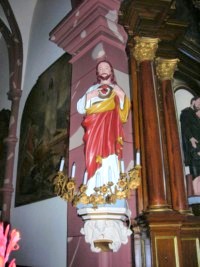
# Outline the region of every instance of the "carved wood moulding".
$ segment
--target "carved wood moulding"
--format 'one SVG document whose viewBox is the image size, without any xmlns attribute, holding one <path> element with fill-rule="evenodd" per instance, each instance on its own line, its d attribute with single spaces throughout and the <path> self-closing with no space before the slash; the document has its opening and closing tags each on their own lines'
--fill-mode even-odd
<svg viewBox="0 0 200 267">
<path fill-rule="evenodd" d="M 172 1 L 155 1 L 151 0 L 147 1 L 148 0 L 133 1 L 127 0 L 129 1 L 124 1 L 121 7 L 120 23 L 122 23 L 127 31 L 129 35 L 129 40 L 132 41 L 132 36 L 137 36 L 135 35 L 150 37 L 158 37 L 162 40 L 164 40 L 169 42 L 177 39 L 177 37 L 184 33 L 187 25 L 184 21 L 180 21 L 176 19 L 174 14 L 175 10 Z"/>
<path fill-rule="evenodd" d="M 200 30 L 198 30 L 198 22 L 195 18 L 195 6 L 185 6 L 177 1 L 168 1 L 160 0 L 156 1 L 150 0 L 126 0 L 122 2 L 120 13 L 120 17 L 119 21 L 124 27 L 128 34 L 128 45 L 130 49 L 135 45 L 134 36 L 157 38 L 160 39 L 159 45 L 156 56 L 166 58 L 180 58 L 179 67 L 179 71 L 189 78 L 192 77 L 197 80 L 200 80 L 200 47 L 199 43 L 200 39 Z"/>
</svg>

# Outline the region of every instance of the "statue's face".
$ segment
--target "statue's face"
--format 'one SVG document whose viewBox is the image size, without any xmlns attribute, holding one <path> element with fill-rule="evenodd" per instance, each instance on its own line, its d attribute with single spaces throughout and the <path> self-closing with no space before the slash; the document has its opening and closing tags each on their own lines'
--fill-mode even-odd
<svg viewBox="0 0 200 267">
<path fill-rule="evenodd" d="M 196 110 L 200 110 L 200 98 L 199 98 L 195 100 L 194 106 Z"/>
<path fill-rule="evenodd" d="M 200 111 L 199 109 L 196 113 L 197 117 L 200 118 Z"/>
<path fill-rule="evenodd" d="M 109 77 L 110 77 L 112 73 L 110 65 L 106 62 L 101 62 L 98 67 L 98 74 L 100 77 L 104 77 L 104 78 L 108 76 Z"/>
</svg>

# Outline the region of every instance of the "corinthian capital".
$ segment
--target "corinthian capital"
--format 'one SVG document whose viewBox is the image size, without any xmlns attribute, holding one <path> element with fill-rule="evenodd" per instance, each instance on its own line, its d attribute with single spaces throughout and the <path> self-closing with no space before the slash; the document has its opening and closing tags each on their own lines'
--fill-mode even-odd
<svg viewBox="0 0 200 267">
<path fill-rule="evenodd" d="M 136 43 L 134 48 L 133 51 L 133 55 L 138 62 L 143 62 L 141 61 L 149 60 L 150 61 L 154 59 L 156 51 L 158 47 L 159 38 L 138 37 L 136 37 L 134 38 L 134 39 Z"/>
<path fill-rule="evenodd" d="M 180 60 L 176 58 L 177 59 L 171 59 L 157 58 L 156 61 L 156 73 L 158 77 L 161 81 L 166 80 L 170 80 L 172 79 L 177 66 L 177 64 Z"/>
</svg>

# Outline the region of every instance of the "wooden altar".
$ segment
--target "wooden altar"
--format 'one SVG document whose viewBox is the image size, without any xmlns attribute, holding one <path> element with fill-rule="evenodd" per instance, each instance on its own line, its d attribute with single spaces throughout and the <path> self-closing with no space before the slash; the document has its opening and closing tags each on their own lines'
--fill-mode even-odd
<svg viewBox="0 0 200 267">
<path fill-rule="evenodd" d="M 173 86 L 171 81 L 175 75 L 187 83 L 191 84 L 200 79 L 198 55 L 195 42 L 191 41 L 195 33 L 188 34 L 188 22 L 184 21 L 172 1 L 124 1 L 121 7 L 120 21 L 129 35 L 128 44 L 132 83 L 132 91 L 134 102 L 133 109 L 134 141 L 135 145 L 142 148 L 142 184 L 139 189 L 137 199 L 138 215 L 134 228 L 135 240 L 139 241 L 134 248 L 135 258 L 135 266 L 163 267 L 174 266 L 195 267 L 200 266 L 200 252 L 199 248 L 200 230 L 200 216 L 194 216 L 188 204 L 183 167 L 179 134 L 177 125 Z M 195 89 L 199 95 L 200 89 L 197 85 Z M 142 256 L 142 262 L 136 261 Z"/>
</svg>

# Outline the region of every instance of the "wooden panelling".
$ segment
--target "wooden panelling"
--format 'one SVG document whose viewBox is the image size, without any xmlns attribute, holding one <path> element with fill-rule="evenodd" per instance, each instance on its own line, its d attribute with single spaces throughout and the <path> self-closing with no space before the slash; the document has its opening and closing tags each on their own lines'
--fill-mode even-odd
<svg viewBox="0 0 200 267">
<path fill-rule="evenodd" d="M 199 238 L 195 238 L 189 237 L 187 238 L 181 238 L 182 255 L 183 261 L 183 267 L 200 267 L 200 251 Z"/>
<path fill-rule="evenodd" d="M 177 237 L 175 236 L 164 236 L 160 235 L 162 236 L 156 236 L 155 239 L 155 245 L 156 263 L 156 267 L 161 267 L 159 266 L 166 267 L 178 267 L 180 266 L 179 262 L 178 247 Z"/>
</svg>

